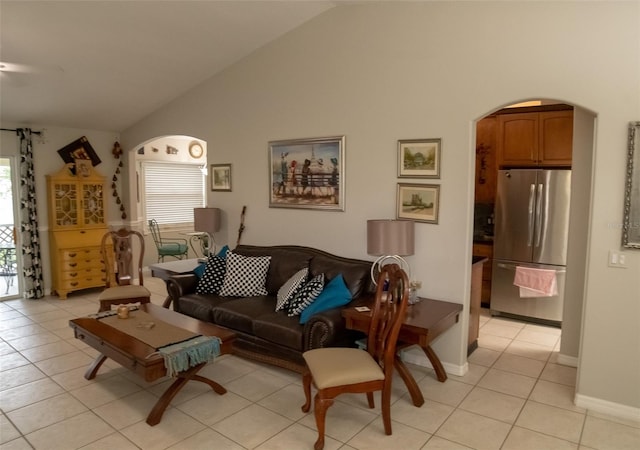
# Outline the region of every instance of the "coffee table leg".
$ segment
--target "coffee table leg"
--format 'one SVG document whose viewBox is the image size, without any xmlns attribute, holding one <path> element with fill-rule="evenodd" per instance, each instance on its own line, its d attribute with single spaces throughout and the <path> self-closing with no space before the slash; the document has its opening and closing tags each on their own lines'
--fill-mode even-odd
<svg viewBox="0 0 640 450">
<path fill-rule="evenodd" d="M 197 372 L 206 365 L 204 363 L 193 367 L 179 374 L 176 379 L 162 395 L 152 409 L 147 418 L 146 423 L 153 426 L 160 422 L 163 414 L 171 401 L 187 382 L 191 380 L 203 382 L 211 386 L 214 391 L 221 395 L 227 392 L 226 389 L 214 381 L 198 375 Z"/>
<path fill-rule="evenodd" d="M 101 366 L 107 358 L 105 355 L 100 354 L 87 370 L 84 375 L 85 379 L 89 380 L 94 379 L 96 375 Z"/>
<path fill-rule="evenodd" d="M 403 380 L 410 394 L 413 404 L 417 407 L 421 407 L 424 403 L 424 398 L 413 376 L 408 369 L 404 364 L 400 358 L 400 357 L 397 353 L 395 356 L 395 366 L 400 376 Z"/>
</svg>

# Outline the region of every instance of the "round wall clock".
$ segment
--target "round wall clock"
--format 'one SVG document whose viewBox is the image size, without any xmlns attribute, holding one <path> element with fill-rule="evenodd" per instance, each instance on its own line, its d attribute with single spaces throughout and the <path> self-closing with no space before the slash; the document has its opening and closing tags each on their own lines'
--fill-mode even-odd
<svg viewBox="0 0 640 450">
<path fill-rule="evenodd" d="M 192 157 L 197 159 L 198 158 L 202 157 L 203 153 L 203 147 L 198 143 L 192 143 L 189 147 L 189 152 Z"/>
</svg>

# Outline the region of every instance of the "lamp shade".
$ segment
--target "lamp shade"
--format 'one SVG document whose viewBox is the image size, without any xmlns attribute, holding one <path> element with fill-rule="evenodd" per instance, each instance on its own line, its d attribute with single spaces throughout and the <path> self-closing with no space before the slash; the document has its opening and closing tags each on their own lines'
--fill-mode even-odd
<svg viewBox="0 0 640 450">
<path fill-rule="evenodd" d="M 367 253 L 375 256 L 390 255 L 406 256 L 414 254 L 414 222 L 406 220 L 367 220 Z"/>
<path fill-rule="evenodd" d="M 194 208 L 194 231 L 205 232 L 212 234 L 220 230 L 221 214 L 221 210 L 218 208 L 211 208 L 208 207 L 204 208 Z"/>
</svg>

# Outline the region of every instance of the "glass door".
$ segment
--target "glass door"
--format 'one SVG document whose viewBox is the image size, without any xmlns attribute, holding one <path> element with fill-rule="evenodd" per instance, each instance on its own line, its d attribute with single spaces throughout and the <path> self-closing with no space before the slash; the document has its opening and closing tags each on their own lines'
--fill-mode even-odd
<svg viewBox="0 0 640 450">
<path fill-rule="evenodd" d="M 18 233 L 16 228 L 19 224 L 16 182 L 16 157 L 1 157 L 0 162 L 0 301 L 22 296 L 22 281 L 19 275 L 21 264 L 21 254 L 18 250 Z"/>
</svg>

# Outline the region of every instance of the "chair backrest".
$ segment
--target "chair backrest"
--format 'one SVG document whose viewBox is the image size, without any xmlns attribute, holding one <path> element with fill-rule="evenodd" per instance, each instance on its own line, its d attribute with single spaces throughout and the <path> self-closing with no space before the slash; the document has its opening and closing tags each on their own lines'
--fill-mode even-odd
<svg viewBox="0 0 640 450">
<path fill-rule="evenodd" d="M 154 242 L 158 248 L 162 245 L 162 240 L 160 232 L 158 223 L 155 219 L 151 219 L 148 221 L 148 225 L 152 235 Z"/>
<path fill-rule="evenodd" d="M 368 336 L 367 350 L 380 365 L 384 369 L 386 378 L 391 376 L 394 365 L 394 360 L 398 335 L 406 314 L 409 296 L 409 280 L 404 270 L 394 263 L 383 266 L 378 278 L 376 294 Z"/>
<path fill-rule="evenodd" d="M 106 287 L 131 285 L 137 275 L 139 285 L 143 285 L 143 276 L 142 272 L 145 247 L 143 235 L 137 231 L 122 228 L 116 231 L 109 231 L 103 237 L 101 243 L 101 250 L 102 256 L 106 269 Z M 135 260 L 133 248 L 135 239 L 137 239 L 139 246 L 139 257 Z"/>
</svg>

